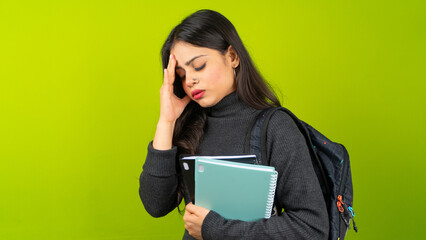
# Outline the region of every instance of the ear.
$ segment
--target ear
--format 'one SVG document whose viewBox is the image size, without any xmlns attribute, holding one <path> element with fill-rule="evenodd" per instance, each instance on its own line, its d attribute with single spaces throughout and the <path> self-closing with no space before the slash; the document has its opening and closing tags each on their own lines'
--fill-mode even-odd
<svg viewBox="0 0 426 240">
<path fill-rule="evenodd" d="M 231 65 L 234 69 L 235 68 L 239 66 L 239 57 L 234 48 L 230 45 L 228 48 L 226 55 L 226 57 L 228 61 Z"/>
</svg>

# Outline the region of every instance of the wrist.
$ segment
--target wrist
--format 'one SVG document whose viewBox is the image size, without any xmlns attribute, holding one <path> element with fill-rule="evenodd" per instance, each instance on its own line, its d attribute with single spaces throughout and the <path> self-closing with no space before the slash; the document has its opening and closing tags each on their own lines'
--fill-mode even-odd
<svg viewBox="0 0 426 240">
<path fill-rule="evenodd" d="M 172 142 L 175 122 L 163 121 L 159 120 L 157 124 L 156 135 L 155 133 L 153 144 L 153 148 L 159 150 L 168 150 L 172 148 Z"/>
<path fill-rule="evenodd" d="M 174 128 L 176 120 L 172 121 L 167 120 L 160 118 L 157 124 L 157 128 L 159 127 L 163 127 L 175 129 Z"/>
</svg>

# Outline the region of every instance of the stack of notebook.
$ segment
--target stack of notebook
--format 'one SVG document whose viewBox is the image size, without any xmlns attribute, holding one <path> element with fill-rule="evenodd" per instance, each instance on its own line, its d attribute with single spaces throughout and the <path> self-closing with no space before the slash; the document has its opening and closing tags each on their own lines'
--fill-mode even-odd
<svg viewBox="0 0 426 240">
<path fill-rule="evenodd" d="M 276 186 L 277 177 L 277 173 L 272 166 L 255 165 L 256 159 L 255 155 L 239 155 L 237 156 L 203 157 L 184 157 L 180 159 L 185 184 L 191 195 L 192 200 L 194 204 L 214 211 L 227 219 L 236 219 L 246 221 L 255 221 L 264 218 L 269 218 L 272 210 Z"/>
</svg>

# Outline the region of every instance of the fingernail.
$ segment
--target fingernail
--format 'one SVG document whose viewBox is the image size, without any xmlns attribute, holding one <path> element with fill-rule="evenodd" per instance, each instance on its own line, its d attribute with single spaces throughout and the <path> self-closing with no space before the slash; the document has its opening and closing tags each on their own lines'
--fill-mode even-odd
<svg viewBox="0 0 426 240">
<path fill-rule="evenodd" d="M 170 54 L 170 59 L 172 59 L 172 54 Z"/>
</svg>

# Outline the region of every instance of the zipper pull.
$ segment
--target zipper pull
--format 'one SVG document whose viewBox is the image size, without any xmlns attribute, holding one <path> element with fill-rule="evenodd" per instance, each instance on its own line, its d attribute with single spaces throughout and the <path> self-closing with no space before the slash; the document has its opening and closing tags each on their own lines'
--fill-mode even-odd
<svg viewBox="0 0 426 240">
<path fill-rule="evenodd" d="M 337 205 L 339 212 L 343 213 L 344 212 L 344 208 L 343 206 L 344 204 L 342 200 L 342 196 L 340 195 L 338 195 L 337 200 L 338 198 Z"/>
<path fill-rule="evenodd" d="M 341 214 L 343 218 L 343 219 L 348 227 L 349 230 L 350 228 L 350 221 L 352 217 L 351 213 L 349 209 L 350 205 L 348 208 L 348 205 L 343 205 L 345 211 L 341 213 Z M 347 217 L 349 217 L 349 221 L 346 220 Z"/>
<path fill-rule="evenodd" d="M 350 206 L 349 205 L 348 209 L 352 216 L 353 217 L 355 217 L 355 214 L 352 207 Z"/>
<path fill-rule="evenodd" d="M 348 209 L 352 216 L 351 219 L 352 217 L 353 227 L 356 233 L 358 231 L 357 228 L 357 227 L 354 220 L 355 214 L 352 207 L 350 206 L 349 205 Z"/>
<path fill-rule="evenodd" d="M 352 216 L 353 227 L 355 232 L 358 232 L 358 230 L 353 217 Z"/>
</svg>

